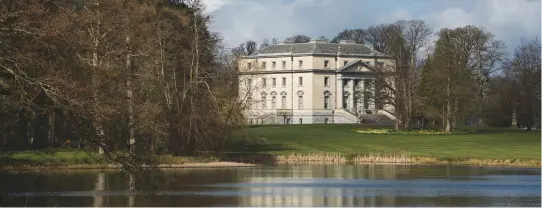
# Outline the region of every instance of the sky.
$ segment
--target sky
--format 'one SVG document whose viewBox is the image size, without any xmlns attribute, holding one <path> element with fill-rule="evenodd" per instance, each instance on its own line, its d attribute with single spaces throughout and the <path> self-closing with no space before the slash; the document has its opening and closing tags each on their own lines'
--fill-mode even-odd
<svg viewBox="0 0 542 208">
<path fill-rule="evenodd" d="M 265 38 L 269 39 L 276 38 L 280 40 L 296 34 L 303 34 L 315 38 L 319 36 L 325 36 L 331 39 L 339 32 L 345 29 L 366 28 L 372 25 L 384 23 L 390 23 L 400 20 L 420 19 L 424 21 L 432 28 L 435 33 L 442 28 L 453 28 L 468 25 L 474 25 L 483 27 L 494 34 L 497 39 L 505 41 L 508 47 L 508 51 L 513 51 L 522 36 L 530 39 L 541 35 L 541 0 L 203 0 L 206 7 L 206 13 L 212 16 L 211 31 L 220 33 L 228 47 L 233 47 L 247 40 L 253 40 L 260 42 Z"/>
</svg>

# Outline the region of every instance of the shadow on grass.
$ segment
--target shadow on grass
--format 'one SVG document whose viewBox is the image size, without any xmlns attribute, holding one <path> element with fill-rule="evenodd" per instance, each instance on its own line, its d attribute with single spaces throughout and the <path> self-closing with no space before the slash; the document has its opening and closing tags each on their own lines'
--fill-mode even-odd
<svg viewBox="0 0 542 208">
<path fill-rule="evenodd" d="M 260 164 L 272 164 L 276 163 L 276 156 L 270 152 L 278 151 L 276 152 L 285 151 L 293 151 L 297 149 L 288 147 L 282 144 L 272 144 L 274 143 L 266 144 L 261 144 L 247 145 L 246 141 L 240 140 L 233 140 L 231 147 L 231 151 L 223 153 L 220 157 L 220 161 L 233 162 L 251 163 Z"/>
</svg>

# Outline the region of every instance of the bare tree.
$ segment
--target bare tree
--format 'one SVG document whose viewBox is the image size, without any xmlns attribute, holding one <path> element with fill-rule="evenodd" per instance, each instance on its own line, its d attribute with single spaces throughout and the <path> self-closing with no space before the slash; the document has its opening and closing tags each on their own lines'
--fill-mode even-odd
<svg viewBox="0 0 542 208">
<path fill-rule="evenodd" d="M 270 44 L 269 45 L 269 40 L 268 39 L 264 39 L 260 45 L 259 48 L 260 50 L 265 48 L 269 46 Z"/>
<path fill-rule="evenodd" d="M 540 97 L 540 91 L 541 83 L 540 79 L 541 73 L 541 60 L 540 55 L 541 51 L 540 40 L 538 38 L 529 41 L 522 38 L 520 45 L 515 50 L 513 59 L 507 62 L 505 66 L 505 74 L 511 85 L 511 95 L 512 99 L 515 103 L 514 109 L 515 108 L 519 119 L 518 123 L 524 124 L 527 128 L 527 131 L 530 131 L 533 125 L 540 122 L 540 108 L 541 104 Z"/>
<path fill-rule="evenodd" d="M 350 40 L 355 41 L 356 44 L 363 44 L 365 43 L 365 39 L 367 34 L 365 30 L 363 29 L 345 29 L 337 34 L 331 41 L 333 43 L 337 43 L 341 41 L 342 40 Z"/>
<path fill-rule="evenodd" d="M 312 39 L 309 36 L 305 35 L 296 35 L 286 38 L 286 40 L 294 43 L 306 43 L 310 41 Z"/>
</svg>

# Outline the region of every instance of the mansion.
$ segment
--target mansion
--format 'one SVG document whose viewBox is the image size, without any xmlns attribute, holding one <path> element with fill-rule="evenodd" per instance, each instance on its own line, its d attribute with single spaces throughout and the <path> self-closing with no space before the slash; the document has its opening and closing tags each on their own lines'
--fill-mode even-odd
<svg viewBox="0 0 542 208">
<path fill-rule="evenodd" d="M 244 111 L 245 118 L 249 124 L 300 124 L 323 123 L 366 123 L 371 121 L 375 124 L 389 122 L 395 119 L 393 106 L 376 103 L 373 98 L 365 97 L 363 92 L 375 90 L 373 86 L 376 76 L 376 66 L 380 66 L 378 70 L 393 72 L 394 64 L 392 57 L 384 55 L 361 44 L 356 44 L 351 41 L 342 41 L 338 43 L 331 43 L 321 40 L 314 40 L 307 43 L 298 43 L 284 42 L 261 49 L 256 54 L 242 57 L 239 63 L 240 78 L 239 95 L 242 100 L 246 100 L 248 105 Z"/>
</svg>

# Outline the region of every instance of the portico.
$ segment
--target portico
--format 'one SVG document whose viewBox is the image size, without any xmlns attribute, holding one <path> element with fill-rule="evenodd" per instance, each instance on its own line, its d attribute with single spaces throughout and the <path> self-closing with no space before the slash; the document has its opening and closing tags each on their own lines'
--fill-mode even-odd
<svg viewBox="0 0 542 208">
<path fill-rule="evenodd" d="M 374 78 L 358 77 L 343 77 L 340 73 L 337 77 L 337 83 L 339 83 L 337 95 L 337 109 L 343 109 L 355 114 L 372 114 L 375 109 L 375 104 L 374 99 L 364 96 L 366 91 L 371 90 L 370 94 L 374 94 L 374 89 L 372 89 L 372 82 L 374 82 Z"/>
</svg>

